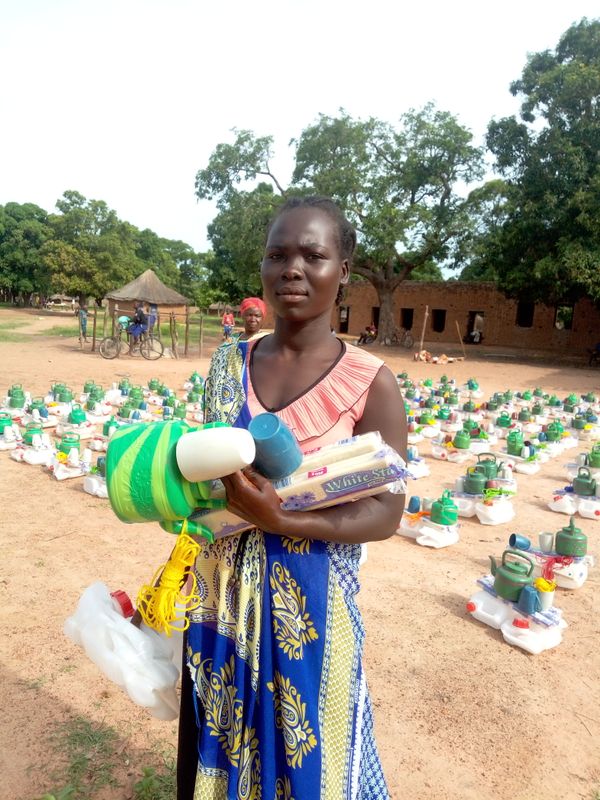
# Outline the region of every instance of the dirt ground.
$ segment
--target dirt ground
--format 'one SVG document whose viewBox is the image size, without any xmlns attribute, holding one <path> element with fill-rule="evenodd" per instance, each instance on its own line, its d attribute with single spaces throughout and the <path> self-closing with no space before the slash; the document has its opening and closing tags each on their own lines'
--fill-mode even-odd
<svg viewBox="0 0 600 800">
<path fill-rule="evenodd" d="M 501 555 L 511 531 L 535 537 L 540 530 L 556 531 L 568 521 L 545 507 L 553 489 L 566 483 L 562 457 L 545 464 L 537 476 L 520 476 L 515 521 L 494 528 L 463 519 L 457 545 L 436 551 L 399 536 L 370 546 L 362 572 L 361 606 L 367 628 L 366 667 L 375 706 L 376 733 L 393 800 L 531 800 L 543 797 L 569 800 L 594 798 L 600 787 L 600 570 L 592 570 L 583 589 L 560 593 L 558 600 L 569 626 L 559 647 L 534 657 L 506 644 L 499 633 L 469 617 L 464 603 L 476 589 L 475 580 L 488 569 L 488 554 Z M 39 467 L 17 464 L 0 452 L 0 587 L 2 628 L 0 703 L 0 799 L 32 800 L 53 786 L 49 776 L 56 763 L 49 742 L 63 722 L 76 715 L 117 728 L 121 786 L 94 797 L 129 799 L 133 780 L 176 740 L 176 724 L 154 720 L 112 685 L 62 633 L 63 620 L 73 611 L 84 588 L 98 579 L 133 596 L 170 552 L 171 541 L 157 524 L 126 526 L 116 519 L 107 502 L 83 493 L 81 479 L 56 482 Z M 105 387 L 125 373 L 140 385 L 155 376 L 177 390 L 194 369 L 205 375 L 209 358 L 165 359 L 153 363 L 131 358 L 105 362 L 98 354 L 78 351 L 77 340 L 38 336 L 24 343 L 0 343 L 0 396 L 15 382 L 37 395 L 45 394 L 53 381 L 63 380 L 78 392 L 89 377 Z M 439 378 L 444 372 L 461 383 L 474 375 L 488 397 L 493 390 L 541 387 L 562 397 L 571 392 L 600 391 L 600 370 L 490 360 L 473 347 L 466 361 L 444 367 L 415 363 L 408 351 L 383 353 L 393 372 L 407 370 L 412 379 Z M 409 493 L 437 497 L 465 467 L 432 460 L 426 444 L 422 448 L 433 474 L 412 484 Z M 26 320 L 37 333 L 61 321 L 2 308 L 0 324 Z M 577 519 L 598 559 L 600 522 Z"/>
</svg>

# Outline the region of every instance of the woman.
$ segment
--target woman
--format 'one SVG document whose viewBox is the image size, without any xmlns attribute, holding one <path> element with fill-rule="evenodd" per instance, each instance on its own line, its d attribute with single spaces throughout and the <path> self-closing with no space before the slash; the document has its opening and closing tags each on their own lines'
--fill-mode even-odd
<svg viewBox="0 0 600 800">
<path fill-rule="evenodd" d="M 244 299 L 240 305 L 240 313 L 242 317 L 245 330 L 236 337 L 236 341 L 249 341 L 265 334 L 261 334 L 261 329 L 266 313 L 266 305 L 260 298 L 254 297 L 249 297 Z"/>
<path fill-rule="evenodd" d="M 226 306 L 224 313 L 222 317 L 221 323 L 223 331 L 223 341 L 227 343 L 230 339 L 233 328 L 235 324 L 235 319 L 230 307 Z"/>
<path fill-rule="evenodd" d="M 391 536 L 398 526 L 405 497 L 390 492 L 350 504 L 311 512 L 283 511 L 271 483 L 250 468 L 224 478 L 229 509 L 256 526 L 253 530 L 203 547 L 195 566 L 201 605 L 191 613 L 184 651 L 188 669 L 183 670 L 178 767 L 178 799 L 221 798 L 384 800 L 389 797 L 374 741 L 371 707 L 362 666 L 363 625 L 355 602 L 361 543 Z M 251 417 L 267 410 L 279 415 L 292 429 L 304 452 L 355 434 L 378 430 L 389 444 L 405 456 L 406 422 L 396 379 L 380 360 L 330 335 L 331 311 L 348 279 L 356 233 L 332 201 L 322 198 L 291 198 L 282 207 L 270 228 L 261 272 L 264 294 L 275 314 L 274 334 L 216 350 L 205 387 L 207 421 L 224 421 L 246 428 Z"/>
</svg>

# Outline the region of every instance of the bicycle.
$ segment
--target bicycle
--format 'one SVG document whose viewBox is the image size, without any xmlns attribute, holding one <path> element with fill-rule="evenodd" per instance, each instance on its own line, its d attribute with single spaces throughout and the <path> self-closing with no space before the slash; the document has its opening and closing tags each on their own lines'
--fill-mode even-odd
<svg viewBox="0 0 600 800">
<path fill-rule="evenodd" d="M 164 347 L 161 341 L 148 332 L 143 332 L 136 342 L 131 341 L 131 338 L 126 328 L 119 324 L 119 330 L 117 335 L 102 339 L 99 345 L 99 351 L 101 356 L 106 359 L 113 359 L 122 354 L 134 356 L 141 354 L 146 360 L 155 360 L 161 357 L 164 352 Z"/>
<path fill-rule="evenodd" d="M 391 335 L 384 338 L 384 345 L 389 346 L 401 346 L 407 349 L 413 348 L 414 343 L 414 338 L 409 330 L 402 328 L 398 329 L 395 329 Z"/>
</svg>

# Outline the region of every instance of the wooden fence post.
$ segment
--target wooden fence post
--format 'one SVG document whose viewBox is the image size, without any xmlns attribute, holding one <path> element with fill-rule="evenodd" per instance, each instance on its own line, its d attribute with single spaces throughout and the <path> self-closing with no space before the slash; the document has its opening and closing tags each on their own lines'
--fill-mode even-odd
<svg viewBox="0 0 600 800">
<path fill-rule="evenodd" d="M 428 305 L 426 305 L 423 323 L 420 340 L 419 347 L 419 354 L 423 349 L 423 347 L 425 332 L 426 325 L 429 313 L 428 310 Z"/>
<path fill-rule="evenodd" d="M 189 306 L 186 306 L 185 329 L 184 355 L 186 357 L 188 356 L 189 334 L 189 327 L 190 323 L 189 318 Z"/>
<path fill-rule="evenodd" d="M 204 318 L 202 314 L 200 317 L 199 332 L 199 356 L 201 360 L 203 357 L 203 320 Z"/>
<path fill-rule="evenodd" d="M 92 344 L 91 351 L 95 353 L 96 340 L 97 318 L 97 309 L 95 306 L 93 310 L 94 312 L 93 316 L 92 335 Z"/>
</svg>

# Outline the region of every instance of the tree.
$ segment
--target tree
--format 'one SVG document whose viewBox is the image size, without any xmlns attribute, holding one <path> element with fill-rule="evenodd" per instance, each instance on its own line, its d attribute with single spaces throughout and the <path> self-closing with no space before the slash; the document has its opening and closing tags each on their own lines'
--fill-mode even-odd
<svg viewBox="0 0 600 800">
<path fill-rule="evenodd" d="M 8 203 L 0 209 L 0 291 L 13 302 L 19 296 L 24 298 L 35 292 L 48 293 L 49 283 L 41 268 L 40 251 L 46 241 L 52 234 L 48 221 L 48 213 L 36 205 L 28 203 L 24 204 Z"/>
<path fill-rule="evenodd" d="M 510 295 L 549 303 L 572 302 L 585 293 L 600 305 L 600 20 L 590 21 L 583 19 L 565 32 L 554 51 L 544 51 L 530 56 L 520 78 L 511 84 L 510 93 L 521 98 L 520 120 L 514 116 L 489 123 L 487 144 L 495 156 L 497 169 L 505 179 L 506 199 L 504 222 L 481 239 L 481 251 L 477 260 L 479 270 L 493 265 L 501 288 Z"/>
<path fill-rule="evenodd" d="M 232 284 L 232 291 L 238 291 L 238 279 L 241 275 L 247 281 L 243 287 L 254 285 L 258 289 L 258 266 L 266 221 L 288 193 L 323 194 L 339 203 L 360 234 L 352 271 L 373 284 L 380 300 L 379 337 L 382 341 L 391 334 L 395 326 L 394 289 L 414 271 L 432 263 L 440 263 L 449 256 L 452 243 L 470 225 L 468 198 L 459 194 L 458 188 L 482 177 L 482 152 L 471 144 L 472 136 L 451 114 L 437 110 L 430 104 L 420 111 L 410 111 L 402 116 L 398 128 L 373 118 L 366 121 L 354 120 L 342 110 L 336 119 L 321 114 L 316 122 L 304 130 L 295 144 L 295 169 L 287 190 L 272 173 L 269 162 L 272 154 L 271 137 L 256 138 L 248 131 L 237 131 L 234 145 L 218 145 L 206 168 L 197 173 L 196 192 L 200 198 L 217 198 L 219 213 L 208 231 L 215 253 L 216 276 L 210 278 L 220 285 Z M 262 184 L 250 191 L 238 188 L 240 182 L 270 177 L 278 195 L 272 187 Z M 248 284 L 250 274 L 257 283 Z"/>
</svg>

